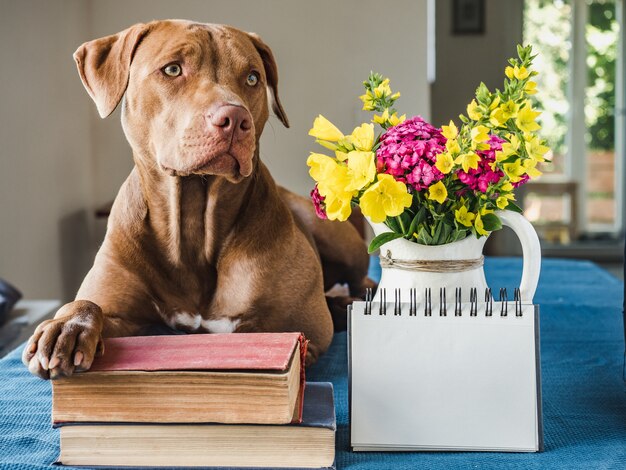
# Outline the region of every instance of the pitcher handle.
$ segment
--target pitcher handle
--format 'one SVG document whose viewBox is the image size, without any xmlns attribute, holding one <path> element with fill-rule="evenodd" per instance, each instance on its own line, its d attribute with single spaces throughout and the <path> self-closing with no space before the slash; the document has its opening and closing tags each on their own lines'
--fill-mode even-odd
<svg viewBox="0 0 626 470">
<path fill-rule="evenodd" d="M 510 227 L 515 233 L 519 239 L 522 247 L 523 255 L 523 267 L 520 288 L 521 297 L 524 302 L 532 302 L 535 294 L 538 283 L 541 264 L 541 250 L 539 240 L 536 232 L 533 226 L 525 217 L 518 213 L 507 210 L 503 210 L 496 213 L 504 225 Z"/>
</svg>

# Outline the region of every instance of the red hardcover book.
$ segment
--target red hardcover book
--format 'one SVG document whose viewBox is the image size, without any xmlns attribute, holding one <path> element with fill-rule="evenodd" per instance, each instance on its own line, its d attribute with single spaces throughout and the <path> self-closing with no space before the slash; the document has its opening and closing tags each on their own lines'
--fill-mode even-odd
<svg viewBox="0 0 626 470">
<path fill-rule="evenodd" d="M 105 355 L 95 359 L 90 370 L 52 382 L 53 395 L 52 418 L 54 424 L 69 422 L 230 423 L 271 424 L 300 423 L 302 418 L 302 399 L 305 385 L 304 362 L 307 342 L 301 333 L 241 333 L 237 334 L 216 334 L 128 337 L 105 339 Z"/>
</svg>

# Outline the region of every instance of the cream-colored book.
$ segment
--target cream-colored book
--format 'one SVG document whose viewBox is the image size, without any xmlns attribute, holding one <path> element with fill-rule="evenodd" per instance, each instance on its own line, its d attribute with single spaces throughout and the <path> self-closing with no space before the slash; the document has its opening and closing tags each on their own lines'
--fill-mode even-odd
<svg viewBox="0 0 626 470">
<path fill-rule="evenodd" d="M 274 425 L 230 424 L 157 424 L 107 423 L 73 423 L 60 425 L 60 455 L 57 463 L 70 466 L 157 467 L 247 467 L 280 468 L 332 468 L 335 460 L 335 438 L 336 424 L 332 383 L 307 383 L 305 392 L 302 423 L 296 424 Z"/>
</svg>

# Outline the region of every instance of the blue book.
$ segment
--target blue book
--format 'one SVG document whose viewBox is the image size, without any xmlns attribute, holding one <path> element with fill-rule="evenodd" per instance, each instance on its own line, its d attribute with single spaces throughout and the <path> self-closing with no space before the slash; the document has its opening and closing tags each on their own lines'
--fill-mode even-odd
<svg viewBox="0 0 626 470">
<path fill-rule="evenodd" d="M 107 467 L 130 467 L 277 468 L 334 468 L 336 422 L 332 384 L 324 382 L 307 382 L 305 388 L 302 423 L 281 425 L 196 423 L 189 424 L 111 423 L 67 423 L 57 426 L 60 430 L 61 450 L 57 464 L 72 466 Z"/>
</svg>

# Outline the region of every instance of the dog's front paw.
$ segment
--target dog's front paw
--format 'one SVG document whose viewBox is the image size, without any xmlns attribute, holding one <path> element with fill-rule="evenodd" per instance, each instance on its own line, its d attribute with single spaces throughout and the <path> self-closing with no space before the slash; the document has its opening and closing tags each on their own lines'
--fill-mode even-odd
<svg viewBox="0 0 626 470">
<path fill-rule="evenodd" d="M 31 373 L 45 379 L 54 379 L 71 375 L 75 370 L 80 371 L 89 369 L 96 354 L 102 354 L 103 346 L 101 334 L 103 327 L 103 313 L 99 306 L 89 301 L 80 300 L 66 304 L 59 310 L 54 319 L 44 321 L 38 326 L 26 345 L 22 356 L 22 360 Z"/>
</svg>

